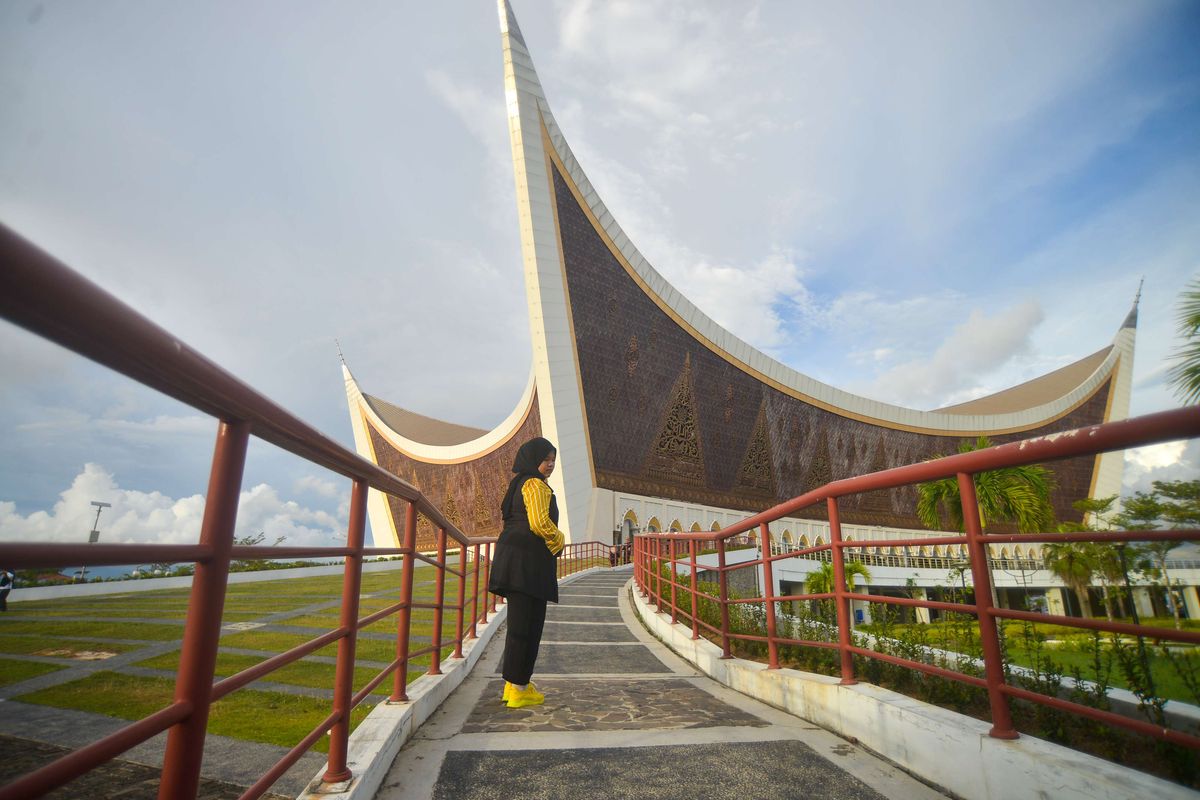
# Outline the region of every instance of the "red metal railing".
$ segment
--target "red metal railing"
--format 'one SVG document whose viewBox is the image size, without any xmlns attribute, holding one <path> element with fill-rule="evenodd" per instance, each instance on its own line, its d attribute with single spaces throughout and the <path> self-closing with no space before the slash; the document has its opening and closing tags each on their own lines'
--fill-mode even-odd
<svg viewBox="0 0 1200 800">
<path fill-rule="evenodd" d="M 326 781 L 348 780 L 347 753 L 351 711 L 390 675 L 392 700 L 407 700 L 408 668 L 413 659 L 430 655 L 429 675 L 441 674 L 441 649 L 453 643 L 453 658 L 463 658 L 463 642 L 477 637 L 477 624 L 496 611 L 496 597 L 489 596 L 480 608 L 480 589 L 486 589 L 494 537 L 468 537 L 416 488 L 349 451 L 281 408 L 72 270 L 0 224 L 0 315 L 12 322 L 218 419 L 217 436 L 199 542 L 193 545 L 45 544 L 31 543 L 0 544 L 0 562 L 17 569 L 83 564 L 96 566 L 151 562 L 194 562 L 195 568 L 173 704 L 0 788 L 0 800 L 34 797 L 51 791 L 162 732 L 169 731 L 158 797 L 163 800 L 196 797 L 209 709 L 218 699 L 329 644 L 338 643 L 332 712 L 241 796 L 259 798 L 327 731 L 331 737 Z M 218 682 L 214 677 L 229 567 L 232 559 L 324 558 L 344 558 L 343 591 L 338 628 Z M 351 480 L 352 494 L 345 547 L 273 547 L 232 545 L 249 436 L 255 436 Z M 353 684 L 357 631 L 394 614 L 397 621 L 396 658 L 355 693 Z M 408 503 L 402 547 L 369 549 L 364 542 L 366 494 L 372 488 Z M 359 619 L 362 561 L 368 557 L 402 555 L 399 602 Z M 598 543 L 570 544 L 559 568 L 560 575 L 607 563 L 607 547 Z M 413 601 L 413 575 L 417 561 L 436 567 L 436 600 L 423 603 Z M 409 649 L 413 608 L 433 609 L 432 644 L 414 651 Z M 436 530 L 436 552 L 430 556 L 415 549 L 418 513 L 431 522 Z M 448 609 L 456 615 L 454 641 L 442 641 L 443 615 Z M 444 596 L 446 576 L 458 579 L 457 600 L 447 605 Z M 448 562 L 448 540 L 458 552 L 457 568 Z"/>
<path fill-rule="evenodd" d="M 1007 683 L 996 620 L 1021 620 L 1143 637 L 1160 641 L 1200 644 L 1200 632 L 1014 610 L 994 606 L 987 545 L 999 543 L 1193 541 L 1200 537 L 1196 530 L 1012 534 L 986 534 L 981 530 L 973 475 L 993 469 L 1032 464 L 1200 436 L 1200 407 L 1190 407 L 1008 444 L 833 482 L 732 525 L 717 533 L 653 533 L 635 537 L 635 579 L 641 593 L 662 612 L 689 617 L 693 639 L 700 638 L 702 629 L 721 644 L 724 657 L 731 657 L 731 643 L 736 640 L 766 643 L 768 668 L 779 668 L 778 648 L 782 645 L 837 649 L 842 684 L 856 683 L 853 656 L 877 659 L 986 689 L 990 706 L 993 738 L 1016 738 L 1008 698 L 1018 698 L 1199 750 L 1200 737 L 1142 720 L 1039 693 Z M 851 638 L 850 607 L 850 600 L 972 614 L 976 618 L 983 655 L 983 678 L 855 645 Z M 849 592 L 845 577 L 844 550 L 930 545 L 966 545 L 974 587 L 974 603 L 945 602 Z M 851 495 L 921 483 L 955 476 L 960 490 L 965 532 L 960 537 L 918 537 L 902 540 L 842 539 L 838 501 Z M 786 601 L 834 600 L 838 641 L 817 641 L 780 637 L 777 632 L 777 605 Z M 775 595 L 772 564 L 781 560 L 830 552 L 834 581 L 831 593 Z M 772 555 L 770 523 L 824 502 L 830 528 L 830 543 Z M 700 543 L 717 540 L 717 566 L 702 568 L 717 573 L 717 598 L 707 597 L 697 589 L 697 551 Z M 763 607 L 766 636 L 733 632 L 730 623 L 730 607 L 741 603 Z M 764 590 L 762 596 L 729 599 L 728 572 L 748 568 L 762 569 Z M 726 563 L 726 544 L 731 538 L 757 530 L 762 547 L 759 557 L 732 565 Z M 698 601 L 719 603 L 719 624 L 706 623 L 698 612 Z"/>
</svg>

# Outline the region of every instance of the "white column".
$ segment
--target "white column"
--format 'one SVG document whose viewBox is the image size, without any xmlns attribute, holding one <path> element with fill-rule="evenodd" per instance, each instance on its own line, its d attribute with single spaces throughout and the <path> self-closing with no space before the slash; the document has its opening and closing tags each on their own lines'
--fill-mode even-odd
<svg viewBox="0 0 1200 800">
<path fill-rule="evenodd" d="M 930 612 L 928 608 L 918 607 L 913 607 L 916 614 L 917 623 L 930 623 Z M 927 601 L 929 597 L 925 588 L 917 588 L 913 590 L 914 599 L 922 601 Z"/>
<path fill-rule="evenodd" d="M 1046 589 L 1047 607 L 1048 613 L 1052 615 L 1065 616 L 1067 613 L 1063 595 L 1063 590 L 1056 587 L 1051 587 Z"/>
<path fill-rule="evenodd" d="M 1187 612 L 1187 617 L 1192 620 L 1200 619 L 1200 593 L 1198 593 L 1196 586 L 1179 586 L 1178 589 L 1182 595 Z"/>
<path fill-rule="evenodd" d="M 1150 595 L 1149 589 L 1145 587 L 1133 587 L 1133 599 L 1136 610 L 1140 617 L 1152 617 L 1154 614 L 1154 610 Z"/>
</svg>

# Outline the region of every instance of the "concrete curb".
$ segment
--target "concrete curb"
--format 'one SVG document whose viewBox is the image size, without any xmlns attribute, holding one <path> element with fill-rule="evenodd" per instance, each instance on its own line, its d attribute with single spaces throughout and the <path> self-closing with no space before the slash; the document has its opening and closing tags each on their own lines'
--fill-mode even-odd
<svg viewBox="0 0 1200 800">
<path fill-rule="evenodd" d="M 438 676 L 422 675 L 408 686 L 409 701 L 402 703 L 379 703 L 349 737 L 348 766 L 354 777 L 346 783 L 324 784 L 322 779 L 326 766 L 320 770 L 297 800 L 371 800 L 384 780 L 401 748 L 442 703 L 465 679 L 477 663 L 487 645 L 507 615 L 507 605 L 500 606 L 481 629 L 477 628 L 478 637 L 464 645 L 462 659 L 442 662 L 443 674 Z M 596 567 L 574 574 L 560 581 L 560 586 L 568 585 L 579 578 L 608 568 Z"/>
<path fill-rule="evenodd" d="M 1028 735 L 1009 741 L 988 737 L 989 724 L 867 683 L 841 687 L 838 678 L 787 669 L 768 670 L 765 664 L 734 658 L 722 660 L 720 648 L 705 639 L 692 640 L 690 628 L 671 624 L 669 615 L 658 613 L 635 589 L 631 589 L 632 603 L 649 631 L 678 655 L 721 684 L 856 741 L 922 779 L 969 800 L 1025 800 L 1032 797 L 1053 797 L 1057 800 L 1125 800 L 1136 797 L 1171 798 L 1198 800 L 1199 792 Z"/>
</svg>

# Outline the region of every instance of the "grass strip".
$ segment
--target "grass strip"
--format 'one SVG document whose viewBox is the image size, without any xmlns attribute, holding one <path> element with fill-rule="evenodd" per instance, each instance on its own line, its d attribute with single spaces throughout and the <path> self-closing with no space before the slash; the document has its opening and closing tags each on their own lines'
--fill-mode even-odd
<svg viewBox="0 0 1200 800">
<path fill-rule="evenodd" d="M 281 653 L 315 638 L 302 635 L 256 631 L 249 631 L 221 637 L 221 646 L 226 647 L 259 650 Z M 381 662 L 391 662 L 395 657 L 396 647 L 394 641 L 366 639 L 358 639 L 356 651 L 357 658 Z M 338 644 L 333 643 L 312 654 L 335 658 Z M 409 669 L 418 669 L 422 672 L 428 664 L 428 655 L 415 660 Z M 413 642 L 410 648 L 417 649 L 426 646 L 426 643 Z"/>
<path fill-rule="evenodd" d="M 0 659 L 0 686 L 6 686 L 63 669 L 64 666 L 34 662 L 22 661 L 10 659 Z"/>
<path fill-rule="evenodd" d="M 331 709 L 330 700 L 277 692 L 243 689 L 224 698 L 211 707 L 207 731 L 214 734 L 291 748 L 327 716 Z M 17 697 L 19 702 L 90 712 L 130 720 L 142 718 L 170 704 L 173 698 L 174 681 L 163 678 L 139 677 L 110 672 L 99 672 L 82 679 Z M 351 728 L 356 727 L 371 709 L 369 700 L 355 708 L 351 716 Z M 324 753 L 328 752 L 328 737 L 319 740 L 312 749 Z"/>
<path fill-rule="evenodd" d="M 168 641 L 182 638 L 184 626 L 175 624 L 131 624 L 123 623 L 82 621 L 76 622 L 54 621 L 6 621 L 0 622 L 0 633 L 42 635 L 61 637 L 91 637 L 109 639 L 156 641 Z"/>
<path fill-rule="evenodd" d="M 335 677 L 335 665 L 320 663 L 300 661 L 281 668 L 263 677 L 262 680 L 308 688 L 333 689 Z M 228 653 L 218 653 L 215 674 L 220 677 L 228 677 L 265 661 L 265 657 Z M 139 662 L 137 666 L 175 671 L 178 669 L 180 653 L 175 651 Z M 355 668 L 354 684 L 356 688 L 364 685 L 379 672 L 371 668 Z"/>
<path fill-rule="evenodd" d="M 137 649 L 139 645 L 120 642 L 82 642 L 42 636 L 7 636 L 0 636 L 0 653 L 28 655 L 39 653 L 43 651 L 68 651 L 74 653 L 89 651 L 100 651 L 122 653 Z M 60 657 L 70 658 L 70 655 Z"/>
</svg>

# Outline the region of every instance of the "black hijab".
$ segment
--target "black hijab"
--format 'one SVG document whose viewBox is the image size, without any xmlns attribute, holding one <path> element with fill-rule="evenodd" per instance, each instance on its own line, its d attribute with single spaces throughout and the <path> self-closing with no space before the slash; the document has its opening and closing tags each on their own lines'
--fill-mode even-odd
<svg viewBox="0 0 1200 800">
<path fill-rule="evenodd" d="M 527 478 L 534 477 L 545 480 L 538 468 L 545 459 L 552 453 L 556 453 L 556 449 L 550 441 L 541 437 L 537 437 L 525 443 L 520 447 L 515 457 L 511 472 L 515 474 L 509 485 L 501 505 L 502 518 L 506 516 L 506 511 L 509 507 L 514 495 L 518 488 Z"/>
</svg>

